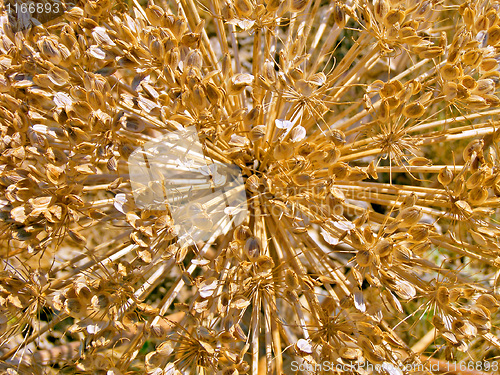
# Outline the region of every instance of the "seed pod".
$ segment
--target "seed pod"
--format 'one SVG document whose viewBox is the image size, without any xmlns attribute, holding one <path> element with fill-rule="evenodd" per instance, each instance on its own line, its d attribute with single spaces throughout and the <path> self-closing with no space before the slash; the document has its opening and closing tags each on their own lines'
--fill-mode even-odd
<svg viewBox="0 0 500 375">
<path fill-rule="evenodd" d="M 235 95 L 239 94 L 243 91 L 245 87 L 250 86 L 251 86 L 254 80 L 254 79 L 253 75 L 246 73 L 238 73 L 231 78 L 229 87 L 228 92 L 231 95 Z"/>
<path fill-rule="evenodd" d="M 309 2 L 309 0 L 291 0 L 290 8 L 292 12 L 296 12 L 297 13 L 301 12 L 305 9 Z"/>
<path fill-rule="evenodd" d="M 312 179 L 311 175 L 308 173 L 301 173 L 293 176 L 292 178 L 295 184 L 302 186 L 307 185 Z"/>
<path fill-rule="evenodd" d="M 387 256 L 391 254 L 394 246 L 392 242 L 386 238 L 382 238 L 377 244 L 375 248 L 375 251 L 381 258 Z"/>
<path fill-rule="evenodd" d="M 165 53 L 165 49 L 164 44 L 157 40 L 153 40 L 149 45 L 149 48 L 153 57 L 160 61 L 164 59 Z"/>
<path fill-rule="evenodd" d="M 492 94 L 495 90 L 495 82 L 491 79 L 479 79 L 477 82 L 477 86 L 473 92 L 474 93 L 478 95 Z"/>
<path fill-rule="evenodd" d="M 367 267 L 371 265 L 373 261 L 373 256 L 374 254 L 369 250 L 361 250 L 357 252 L 356 256 L 356 260 L 359 266 L 363 267 Z"/>
<path fill-rule="evenodd" d="M 55 65 L 59 65 L 61 61 L 61 54 L 59 51 L 58 43 L 56 39 L 49 37 L 43 37 L 36 43 L 43 57 Z"/>
<path fill-rule="evenodd" d="M 61 293 L 59 293 L 55 295 L 52 300 L 52 304 L 55 309 L 59 311 L 62 311 L 64 308 L 64 303 L 66 299 L 66 297 Z"/>
<path fill-rule="evenodd" d="M 260 256 L 261 252 L 261 246 L 260 241 L 258 238 L 254 237 L 249 237 L 246 241 L 244 246 L 244 250 L 250 260 L 252 260 L 256 259 Z"/>
<path fill-rule="evenodd" d="M 245 225 L 240 225 L 239 227 L 234 230 L 233 235 L 234 239 L 239 242 L 244 242 L 251 236 L 251 232 L 249 227 Z"/>
<path fill-rule="evenodd" d="M 484 100 L 485 98 L 486 104 L 490 107 L 499 107 L 500 105 L 500 99 L 498 96 L 490 94 L 483 94 Z"/>
<path fill-rule="evenodd" d="M 454 179 L 454 185 L 453 192 L 455 196 L 457 196 L 461 195 L 465 188 L 465 179 L 463 175 L 461 175 Z"/>
<path fill-rule="evenodd" d="M 451 172 L 447 166 L 445 166 L 440 172 L 438 175 L 438 181 L 444 186 L 448 186 L 451 181 L 452 181 L 453 177 L 453 173 Z"/>
<path fill-rule="evenodd" d="M 363 235 L 368 245 L 374 245 L 376 238 L 374 233 L 370 225 L 368 225 L 363 228 Z"/>
<path fill-rule="evenodd" d="M 410 228 L 408 233 L 412 236 L 412 241 L 417 242 L 421 242 L 427 239 L 429 234 L 429 230 L 428 226 L 418 224 L 420 225 L 414 225 L 414 226 Z"/>
<path fill-rule="evenodd" d="M 436 292 L 436 298 L 437 302 L 443 306 L 448 306 L 448 305 L 450 301 L 449 295 L 450 295 L 448 288 L 447 288 L 444 286 L 440 286 Z"/>
<path fill-rule="evenodd" d="M 397 97 L 393 96 L 386 98 L 388 105 L 390 110 L 396 109 L 400 105 L 400 101 Z"/>
<path fill-rule="evenodd" d="M 431 165 L 432 163 L 432 161 L 424 157 L 415 157 L 411 159 L 408 162 L 410 166 L 422 166 Z"/>
<path fill-rule="evenodd" d="M 483 72 L 487 72 L 492 71 L 497 69 L 498 65 L 498 61 L 494 58 L 484 58 L 481 62 L 480 67 Z"/>
<path fill-rule="evenodd" d="M 383 99 L 380 105 L 378 112 L 378 116 L 380 119 L 381 120 L 387 120 L 389 119 L 390 111 L 390 107 L 389 102 L 387 99 Z"/>
<path fill-rule="evenodd" d="M 461 288 L 455 288 L 451 290 L 450 289 L 449 298 L 451 303 L 455 302 L 463 295 L 462 290 Z"/>
<path fill-rule="evenodd" d="M 411 248 L 412 252 L 417 255 L 420 256 L 421 256 L 427 252 L 431 247 L 431 243 L 430 241 L 426 241 L 417 244 Z"/>
<path fill-rule="evenodd" d="M 268 12 L 273 12 L 278 9 L 281 4 L 282 4 L 284 0 L 269 0 L 267 3 L 267 4 L 266 8 Z"/>
<path fill-rule="evenodd" d="M 472 141 L 464 148 L 463 155 L 464 161 L 469 161 L 474 153 L 478 153 L 482 152 L 482 149 L 484 145 L 484 141 L 482 139 L 478 140 L 477 139 Z"/>
<path fill-rule="evenodd" d="M 255 142 L 265 137 L 266 132 L 265 134 L 266 126 L 264 125 L 258 125 L 251 129 L 249 133 L 249 137 L 250 141 Z"/>
<path fill-rule="evenodd" d="M 485 178 L 486 172 L 486 171 L 482 169 L 475 172 L 468 178 L 466 182 L 466 186 L 468 189 L 472 189 L 482 184 Z"/>
<path fill-rule="evenodd" d="M 418 118 L 422 116 L 424 114 L 425 110 L 424 106 L 421 103 L 417 102 L 405 106 L 403 110 L 403 115 L 409 118 Z"/>
<path fill-rule="evenodd" d="M 234 3 L 234 7 L 236 11 L 240 17 L 248 18 L 252 13 L 254 9 L 253 6 L 252 2 L 249 0 L 235 0 Z"/>
<path fill-rule="evenodd" d="M 472 209 L 468 203 L 462 200 L 458 200 L 460 201 L 455 202 L 455 205 L 460 211 L 463 215 L 468 216 L 472 215 L 473 212 Z"/>
<path fill-rule="evenodd" d="M 292 270 L 291 269 L 287 269 L 285 273 L 285 283 L 287 287 L 293 290 L 295 290 L 299 288 L 299 280 L 296 273 Z"/>
<path fill-rule="evenodd" d="M 469 201 L 474 205 L 479 205 L 485 202 L 488 197 L 488 191 L 485 187 L 481 186 L 478 186 L 470 191 L 469 194 Z"/>
<path fill-rule="evenodd" d="M 468 109 L 473 110 L 479 110 L 488 108 L 489 105 L 487 104 L 485 99 L 482 97 L 478 95 L 471 95 L 471 96 L 467 98 L 464 102 Z"/>
<path fill-rule="evenodd" d="M 336 2 L 333 7 L 333 12 L 332 10 L 333 15 L 333 19 L 339 28 L 343 28 L 347 22 L 347 18 L 346 14 L 344 10 L 339 3 Z"/>
<path fill-rule="evenodd" d="M 68 232 L 69 237 L 76 243 L 82 245 L 86 243 L 86 238 L 82 235 L 76 231 L 72 229 L 69 229 Z"/>
<path fill-rule="evenodd" d="M 362 215 L 358 216 L 357 218 L 353 220 L 353 224 L 359 229 L 367 222 L 369 216 L 368 211 L 364 211 Z"/>
<path fill-rule="evenodd" d="M 274 266 L 274 262 L 272 258 L 268 256 L 264 255 L 260 255 L 255 261 L 256 272 L 261 275 L 264 274 L 268 274 L 272 270 Z"/>
<path fill-rule="evenodd" d="M 273 154 L 276 160 L 285 160 L 289 159 L 293 156 L 294 150 L 292 146 L 289 143 L 285 142 L 280 142 L 274 149 Z"/>
<path fill-rule="evenodd" d="M 400 210 L 403 211 L 405 208 L 412 207 L 417 203 L 417 196 L 416 194 L 412 192 L 411 194 L 407 195 L 401 204 Z"/>
<path fill-rule="evenodd" d="M 94 311 L 98 312 L 102 312 L 108 309 L 111 304 L 111 296 L 109 293 L 105 292 L 100 292 L 92 297 L 91 302 L 91 306 Z"/>
<path fill-rule="evenodd" d="M 329 174 L 336 178 L 340 180 L 342 180 L 346 178 L 349 172 L 349 166 L 347 163 L 341 162 L 337 162 L 329 168 Z"/>
<path fill-rule="evenodd" d="M 201 70 L 203 62 L 203 58 L 200 51 L 197 49 L 190 51 L 189 53 L 186 57 L 185 62 L 185 67 L 186 71 L 189 71 L 191 67 L 192 68 L 196 68 L 197 70 Z"/>
<path fill-rule="evenodd" d="M 105 103 L 104 99 L 102 95 L 99 91 L 95 90 L 91 90 L 87 92 L 87 100 L 90 105 L 94 110 L 103 109 L 105 105 Z"/>
<path fill-rule="evenodd" d="M 460 341 L 459 340 L 454 333 L 453 333 L 449 331 L 442 332 L 442 336 L 445 340 L 453 345 L 459 345 Z"/>
<path fill-rule="evenodd" d="M 364 350 L 364 354 L 367 360 L 372 363 L 376 364 L 380 364 L 384 362 L 385 357 L 385 353 L 381 345 L 375 345 L 372 350 L 368 349 Z"/>
<path fill-rule="evenodd" d="M 384 17 L 384 23 L 387 27 L 391 27 L 395 25 L 396 24 L 401 24 L 404 19 L 404 14 L 401 10 L 397 9 L 390 9 Z"/>
<path fill-rule="evenodd" d="M 347 347 L 341 347 L 339 350 L 339 354 L 342 359 L 345 360 L 352 362 L 352 361 L 356 361 L 360 358 L 362 357 L 362 352 L 360 349 Z"/>
<path fill-rule="evenodd" d="M 500 41 L 500 26 L 496 25 L 491 27 L 488 29 L 488 35 L 487 42 L 488 40 L 488 45 L 492 46 L 496 46 Z"/>
<path fill-rule="evenodd" d="M 384 18 L 390 10 L 390 6 L 387 0 L 374 0 L 373 4 L 374 10 L 374 14 L 376 18 L 379 22 L 383 22 Z"/>
<path fill-rule="evenodd" d="M 205 87 L 205 91 L 208 99 L 213 106 L 220 106 L 222 102 L 224 94 L 222 89 L 218 87 L 213 83 L 212 82 L 208 82 Z"/>
<path fill-rule="evenodd" d="M 498 301 L 493 295 L 487 294 L 483 294 L 477 299 L 476 304 L 484 307 L 490 311 L 491 313 L 495 313 L 498 309 L 500 305 Z"/>
<path fill-rule="evenodd" d="M 444 48 L 442 47 L 436 46 L 432 46 L 427 48 L 423 51 L 419 52 L 419 57 L 423 59 L 431 59 L 436 58 L 444 54 Z"/>
<path fill-rule="evenodd" d="M 69 298 L 64 301 L 64 310 L 66 313 L 72 317 L 76 318 L 80 318 L 86 315 L 87 309 L 87 308 L 83 299 L 75 298 Z"/>
<path fill-rule="evenodd" d="M 448 63 L 442 67 L 440 71 L 442 76 L 444 80 L 451 81 L 457 79 L 460 75 L 460 69 L 455 65 Z"/>
<path fill-rule="evenodd" d="M 447 101 L 451 101 L 457 97 L 459 92 L 457 84 L 454 82 L 446 82 L 443 87 L 443 92 Z"/>
<path fill-rule="evenodd" d="M 357 166 L 353 168 L 350 168 L 348 178 L 349 181 L 361 181 L 370 177 L 368 175 L 363 169 Z"/>
<path fill-rule="evenodd" d="M 336 129 L 331 129 L 327 134 L 328 140 L 330 140 L 334 145 L 338 147 L 343 146 L 346 142 L 346 137 L 344 133 L 340 130 Z"/>
<path fill-rule="evenodd" d="M 470 321 L 478 325 L 486 325 L 490 323 L 491 315 L 490 310 L 486 307 L 481 304 L 476 304 L 478 305 L 473 306 L 471 310 L 469 315 Z"/>
<path fill-rule="evenodd" d="M 178 47 L 174 47 L 174 48 L 170 50 L 166 53 L 165 60 L 168 66 L 172 71 L 176 71 L 177 68 L 180 62 L 180 53 Z"/>
</svg>

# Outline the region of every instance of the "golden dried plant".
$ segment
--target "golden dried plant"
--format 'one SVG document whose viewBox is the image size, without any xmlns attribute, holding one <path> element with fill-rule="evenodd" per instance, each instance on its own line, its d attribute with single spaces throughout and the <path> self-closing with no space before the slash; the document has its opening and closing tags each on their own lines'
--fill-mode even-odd
<svg viewBox="0 0 500 375">
<path fill-rule="evenodd" d="M 498 214 L 500 199 L 499 99 L 500 5 L 499 1 L 338 0 L 160 0 L 146 4 L 94 0 L 74 5 L 62 3 L 64 16 L 27 28 L 2 12 L 0 33 L 0 182 L 1 196 L 0 369 L 6 373 L 179 374 L 282 374 L 309 367 L 311 373 L 365 373 L 369 362 L 390 375 L 426 373 L 421 366 L 470 359 L 478 370 L 493 372 L 500 348 L 496 319 L 500 257 Z M 194 125 L 208 157 L 241 168 L 248 200 L 248 218 L 236 228 L 215 228 L 210 239 L 188 246 L 177 242 L 176 224 L 166 211 L 138 207 L 135 203 L 127 163 L 134 150 L 169 133 Z"/>
</svg>

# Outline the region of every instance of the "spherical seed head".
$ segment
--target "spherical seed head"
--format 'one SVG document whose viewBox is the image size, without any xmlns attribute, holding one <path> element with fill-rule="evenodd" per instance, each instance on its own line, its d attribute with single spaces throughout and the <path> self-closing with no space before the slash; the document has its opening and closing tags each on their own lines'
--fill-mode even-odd
<svg viewBox="0 0 500 375">
<path fill-rule="evenodd" d="M 379 0 L 363 6 L 307 1 L 215 1 L 208 15 L 198 3 L 127 8 L 105 0 L 70 9 L 60 21 L 32 28 L 29 33 L 14 33 L 9 22 L 1 28 L 0 105 L 2 112 L 0 147 L 0 209 L 6 246 L 0 254 L 7 264 L 0 285 L 10 293 L 0 311 L 0 331 L 10 353 L 36 351 L 30 339 L 46 343 L 48 332 L 37 328 L 49 323 L 55 333 L 68 322 L 56 323 L 63 315 L 48 311 L 73 309 L 70 332 L 78 330 L 84 344 L 80 363 L 53 356 L 47 366 L 70 367 L 76 371 L 125 371 L 145 367 L 147 372 L 191 373 L 210 366 L 211 370 L 255 374 L 271 364 L 278 373 L 297 355 L 319 362 L 327 357 L 355 361 L 365 352 L 372 361 L 396 366 L 393 345 L 404 351 L 420 338 L 396 328 L 403 319 L 416 327 L 427 325 L 426 318 L 408 311 L 432 304 L 435 322 L 446 348 L 434 356 L 441 361 L 454 346 L 462 350 L 478 330 L 478 341 L 496 323 L 483 295 L 493 296 L 493 287 L 482 283 L 495 260 L 495 195 L 499 195 L 494 110 L 498 105 L 498 64 L 493 46 L 499 18 L 496 4 L 454 6 L 453 2 Z M 190 159 L 191 146 L 177 149 L 165 140 L 158 163 L 148 154 L 141 164 L 157 181 L 139 181 L 138 196 L 152 197 L 153 205 L 137 208 L 128 160 L 133 151 L 187 126 L 195 126 L 202 146 Z M 228 179 L 228 185 L 206 188 L 206 179 L 196 175 L 199 161 L 239 167 L 242 176 Z M 164 220 L 176 210 L 168 205 L 172 193 L 180 201 L 203 204 L 181 220 Z M 150 337 L 151 349 L 138 347 L 144 344 L 134 332 L 158 328 L 150 322 L 155 314 L 165 316 L 166 327 Z M 185 223 L 195 230 L 210 229 L 210 239 L 183 246 Z M 230 202 L 235 193 L 244 191 L 249 209 L 236 224 L 238 206 Z M 115 357 L 111 365 L 99 357 L 110 347 L 136 356 Z M 34 281 L 32 270 L 43 269 L 51 283 L 48 291 Z M 468 293 L 457 293 L 455 270 L 472 285 L 481 284 L 481 292 L 462 281 Z M 52 335 L 48 350 L 80 338 Z M 434 303 L 440 286 L 450 289 L 448 304 Z M 104 292 L 112 297 L 110 304 L 91 300 Z M 75 299 L 84 301 L 81 315 L 72 307 Z M 473 258 L 473 268 L 454 261 L 458 252 L 468 266 Z M 286 342 L 299 343 L 295 351 L 286 351 Z M 250 367 L 242 358 L 256 352 Z M 117 340 L 129 328 L 130 340 Z M 41 311 L 44 319 L 25 311 Z M 444 262 L 434 260 L 437 248 Z M 322 22 L 325 15 L 333 16 L 333 22 Z M 270 336 L 265 324 L 274 321 Z M 29 349 L 8 346 L 17 342 Z M 172 350 L 159 350 L 167 342 Z M 346 284 L 342 274 L 353 278 Z"/>
</svg>

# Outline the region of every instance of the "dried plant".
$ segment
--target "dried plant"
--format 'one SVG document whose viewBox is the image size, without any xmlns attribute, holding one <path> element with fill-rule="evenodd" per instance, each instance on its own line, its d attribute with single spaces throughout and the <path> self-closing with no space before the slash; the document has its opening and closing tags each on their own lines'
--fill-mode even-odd
<svg viewBox="0 0 500 375">
<path fill-rule="evenodd" d="M 322 0 L 161 0 L 148 4 L 94 0 L 79 4 L 64 4 L 64 16 L 23 29 L 3 12 L 0 31 L 0 181 L 1 197 L 0 368 L 8 374 L 60 373 L 125 374 L 289 374 L 300 365 L 314 373 L 364 373 L 367 363 L 383 365 L 378 371 L 392 375 L 426 373 L 418 364 L 451 363 L 464 359 L 484 363 L 479 370 L 493 373 L 500 347 L 497 335 L 498 284 L 500 260 L 498 212 L 500 201 L 499 97 L 500 7 L 499 1 Z M 167 211 L 135 206 L 127 161 L 134 150 L 169 133 L 195 125 L 206 155 L 215 161 L 240 167 L 245 183 L 249 214 L 237 228 L 217 227 L 208 240 L 189 245 L 177 242 L 176 224 Z M 327 360 L 337 371 L 321 368 Z"/>
</svg>

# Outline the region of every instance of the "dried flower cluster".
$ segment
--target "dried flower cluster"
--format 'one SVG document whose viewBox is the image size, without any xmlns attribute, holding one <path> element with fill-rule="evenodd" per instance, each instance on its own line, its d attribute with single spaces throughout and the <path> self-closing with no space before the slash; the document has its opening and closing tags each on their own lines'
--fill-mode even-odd
<svg viewBox="0 0 500 375">
<path fill-rule="evenodd" d="M 20 31 L 4 11 L 0 19 L 0 217 L 0 370 L 10 374 L 256 374 L 288 374 L 298 364 L 314 367 L 326 361 L 339 366 L 332 372 L 317 366 L 311 373 L 366 373 L 360 363 L 380 364 L 389 375 L 426 373 L 418 365 L 430 357 L 443 361 L 492 360 L 500 354 L 496 314 L 499 304 L 500 123 L 500 1 L 361 0 L 160 0 L 147 4 L 91 0 L 66 9 L 64 16 Z M 188 246 L 178 244 L 175 224 L 167 211 L 136 207 L 126 161 L 135 149 L 168 133 L 195 125 L 206 155 L 221 163 L 237 165 L 244 174 L 249 216 L 237 228 L 217 228 L 209 240 Z"/>
</svg>

